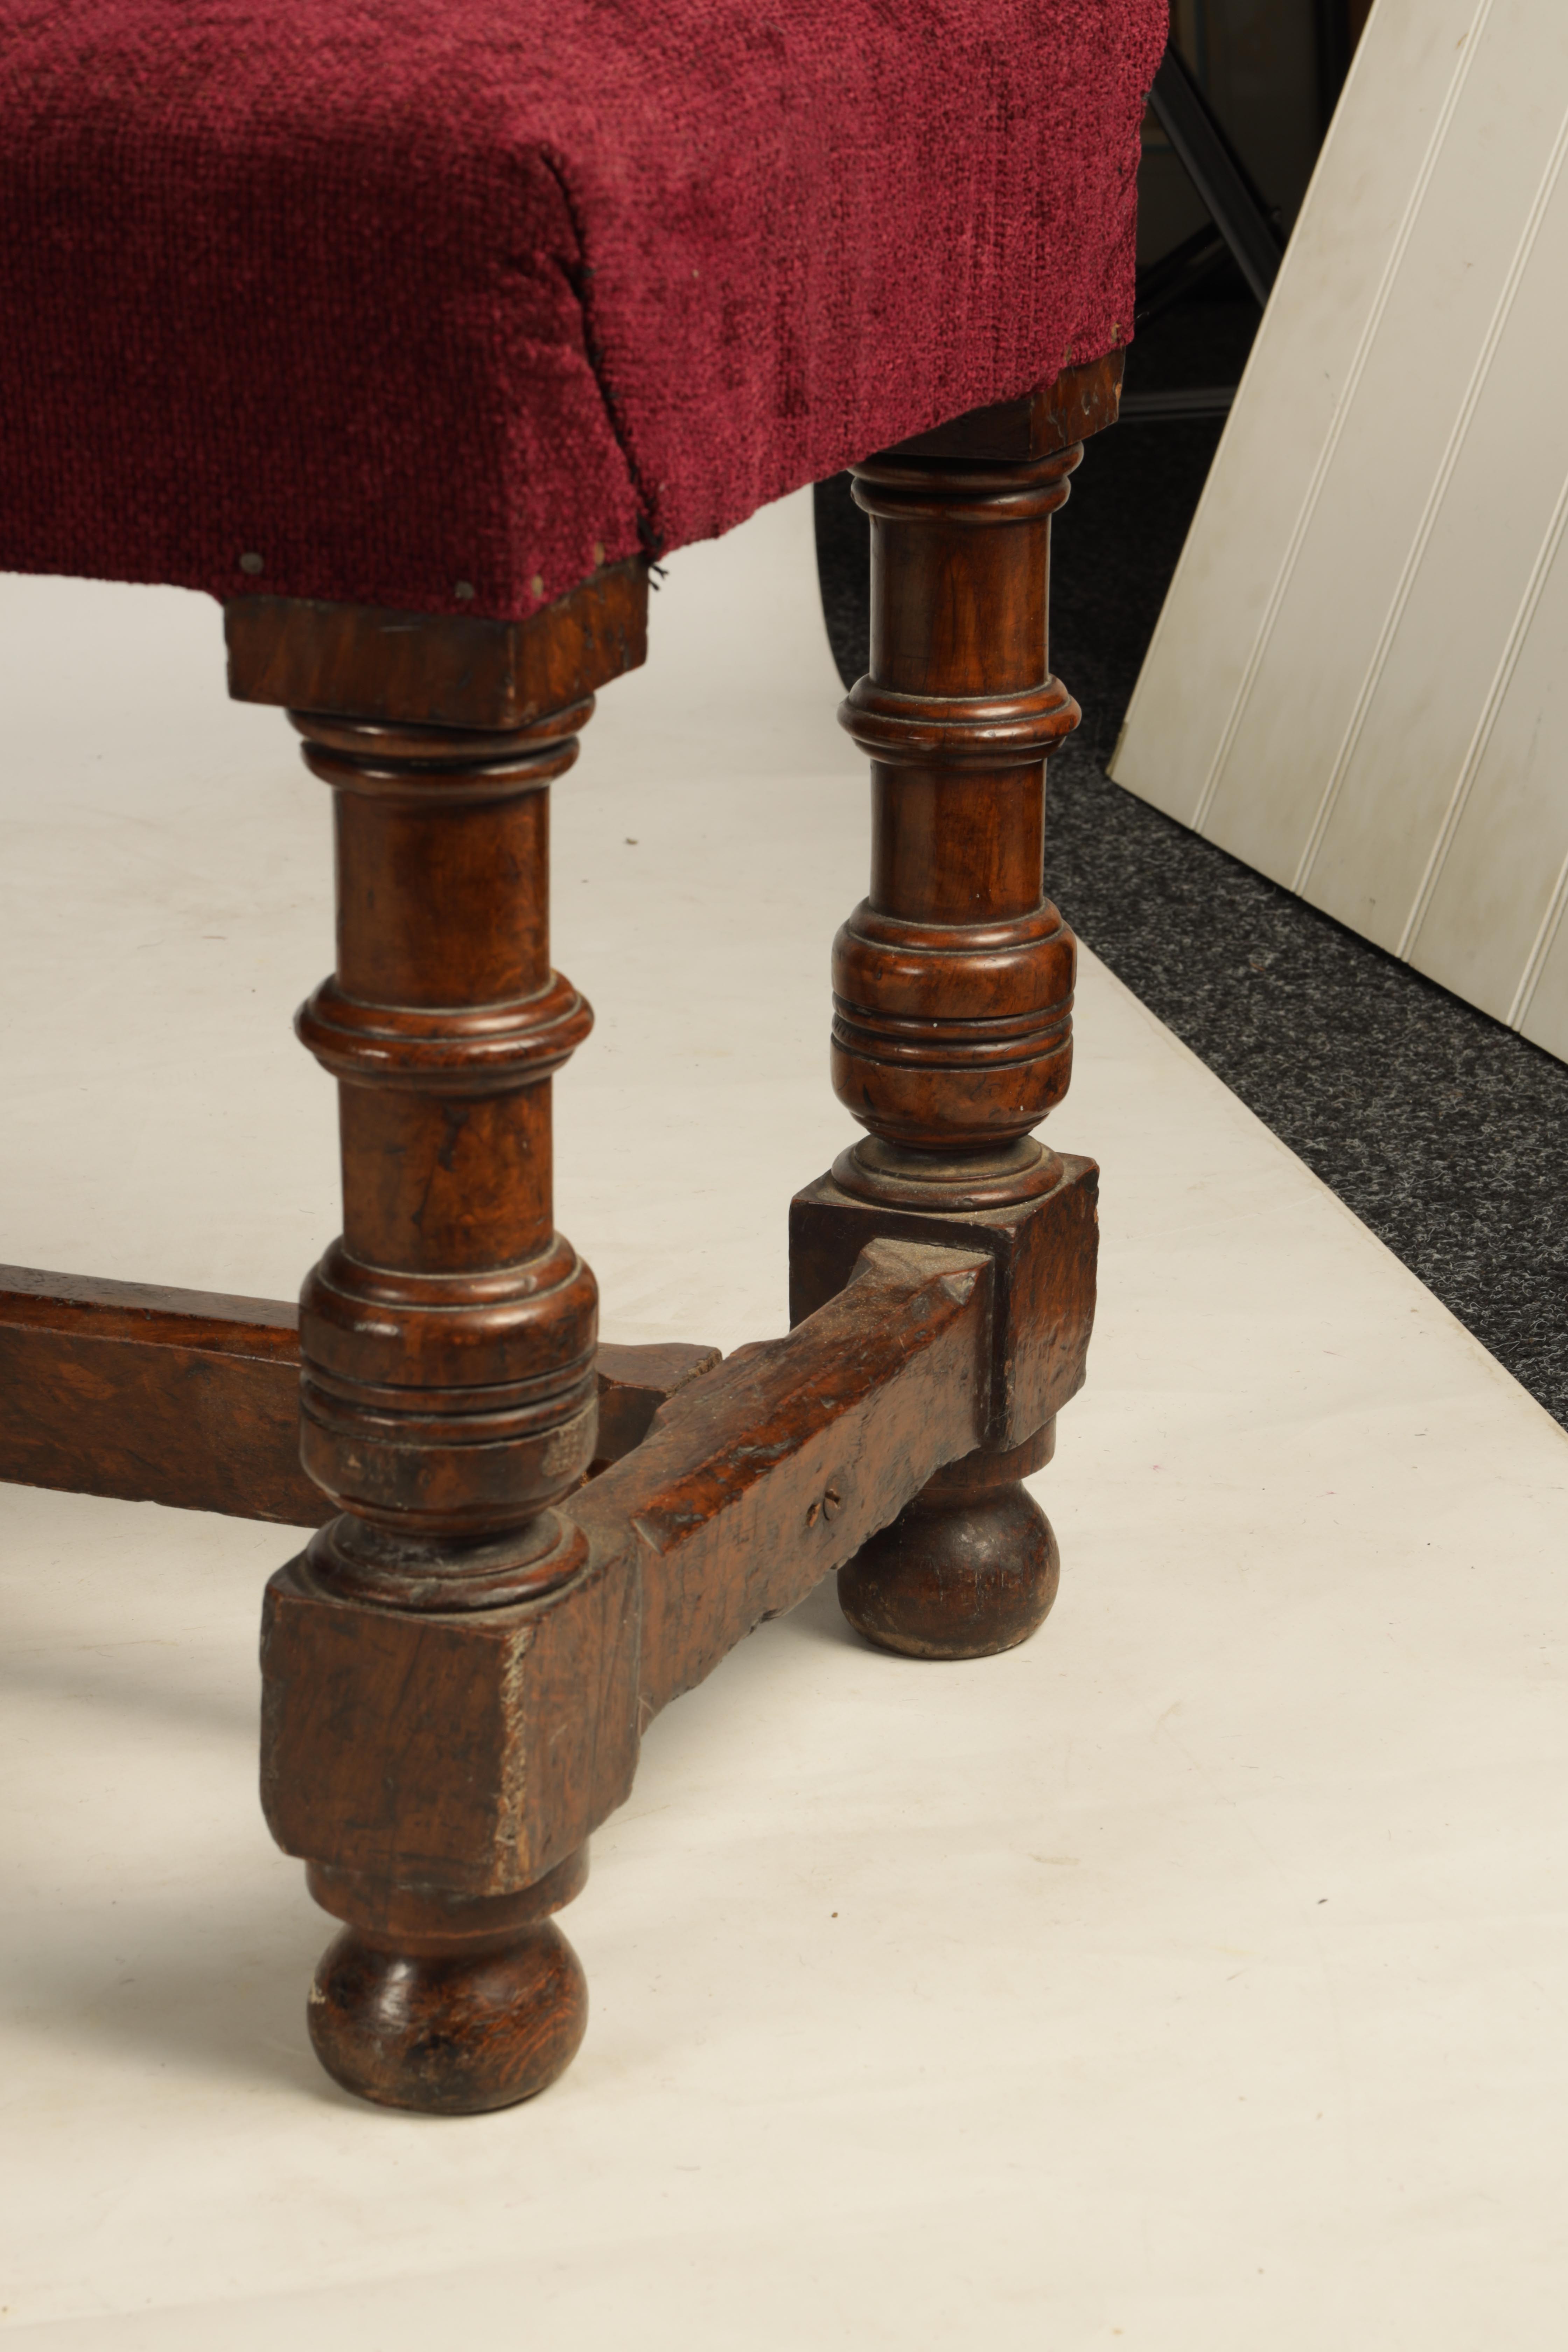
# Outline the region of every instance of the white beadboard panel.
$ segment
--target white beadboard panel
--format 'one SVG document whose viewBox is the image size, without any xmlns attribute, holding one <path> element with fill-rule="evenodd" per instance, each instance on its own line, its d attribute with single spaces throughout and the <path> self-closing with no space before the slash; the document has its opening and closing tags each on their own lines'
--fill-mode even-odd
<svg viewBox="0 0 1568 2352">
<path fill-rule="evenodd" d="M 1568 1056 L 1568 13 L 1562 0 L 1380 0 L 1313 185 L 1288 259 L 1139 682 L 1111 771 L 1118 781 L 1557 1054 Z M 1379 183 L 1369 231 L 1379 266 L 1350 268 L 1346 242 L 1365 221 L 1363 159 L 1377 142 L 1398 159 L 1402 185 Z M 1325 369 L 1338 390 L 1310 421 L 1299 388 Z M 1439 56 L 1431 32 L 1445 13 L 1449 39 Z M 1300 442 L 1309 420 L 1317 437 L 1304 467 Z"/>
<path fill-rule="evenodd" d="M 1567 857 L 1557 877 L 1553 900 L 1537 946 L 1537 956 L 1521 982 L 1520 1004 L 1511 1023 L 1527 1038 L 1562 1058 L 1568 1059 L 1568 861 Z"/>
<path fill-rule="evenodd" d="M 1479 0 L 1377 0 L 1253 351 L 1128 714 L 1112 770 L 1116 779 L 1184 823 L 1196 823 L 1222 734 L 1238 698 L 1295 530 L 1305 515 L 1337 416 L 1363 358 L 1368 329 L 1407 225 L 1411 198 L 1438 131 Z M 1329 184 L 1346 192 L 1342 203 L 1321 201 Z M 1391 113 L 1382 102 L 1387 86 L 1401 93 Z"/>
<path fill-rule="evenodd" d="M 1556 137 L 1561 110 L 1534 99 L 1521 110 L 1511 37 L 1519 17 L 1563 12 L 1563 0 L 1496 0 L 1457 68 L 1456 100 L 1353 387 L 1340 417 L 1310 512 L 1294 547 L 1233 729 L 1224 740 L 1204 815 L 1205 830 L 1277 880 L 1300 888 L 1327 784 L 1360 722 L 1363 704 L 1431 523 L 1431 509 L 1474 393 L 1497 302 Z"/>
<path fill-rule="evenodd" d="M 1536 970 L 1544 964 L 1551 927 L 1561 913 L 1563 873 L 1568 860 L 1568 476 L 1565 471 L 1542 548 L 1539 579 L 1500 668 L 1497 692 L 1482 709 L 1461 782 L 1462 802 L 1407 950 L 1413 963 L 1500 1020 L 1520 1024 L 1523 970 L 1539 940 Z M 1560 1014 L 1558 1052 L 1568 1046 L 1567 1003 Z"/>
<path fill-rule="evenodd" d="M 1354 649 L 1366 667 L 1353 720 L 1336 756 L 1310 762 L 1322 778 L 1318 835 L 1289 880 L 1325 910 L 1396 954 L 1408 947 L 1425 894 L 1447 841 L 1449 807 L 1464 791 L 1468 753 L 1531 597 L 1532 576 L 1568 474 L 1568 314 L 1562 300 L 1568 276 L 1568 36 L 1564 32 L 1556 141 L 1521 243 L 1520 267 L 1499 295 L 1497 325 L 1431 490 L 1397 587 L 1368 656 L 1364 636 Z"/>
</svg>

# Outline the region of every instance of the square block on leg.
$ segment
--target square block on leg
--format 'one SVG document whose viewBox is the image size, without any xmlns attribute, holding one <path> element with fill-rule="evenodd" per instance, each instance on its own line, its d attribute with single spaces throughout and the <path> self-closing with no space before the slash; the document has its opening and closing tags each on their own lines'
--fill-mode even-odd
<svg viewBox="0 0 1568 2352">
<path fill-rule="evenodd" d="M 797 1324 L 846 1286 L 859 1252 L 873 1239 L 884 1236 L 988 1251 L 994 1264 L 990 1399 L 984 1444 L 994 1452 L 1019 1446 L 1051 1419 L 1082 1385 L 1096 1301 L 1098 1165 L 1085 1158 L 1063 1157 L 1059 1182 L 1039 1198 L 1001 1208 L 959 1213 L 905 1209 L 858 1201 L 826 1175 L 795 1196 L 790 1215 L 791 1321 Z"/>
<path fill-rule="evenodd" d="M 278 1572 L 267 1588 L 263 1628 L 262 1800 L 269 1829 L 283 1850 L 328 1868 L 385 1883 L 469 1897 L 506 1895 L 529 1885 L 575 1848 L 630 1792 L 637 1755 L 641 1582 L 631 1544 L 591 1557 L 586 1569 L 560 1591 L 526 1605 L 439 1614 L 396 1611 L 321 1591 L 298 1560 Z"/>
</svg>

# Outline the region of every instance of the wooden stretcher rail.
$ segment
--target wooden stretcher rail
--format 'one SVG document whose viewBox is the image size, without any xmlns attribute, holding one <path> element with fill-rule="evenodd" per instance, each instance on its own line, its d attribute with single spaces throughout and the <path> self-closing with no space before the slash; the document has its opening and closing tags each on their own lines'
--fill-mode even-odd
<svg viewBox="0 0 1568 2352">
<path fill-rule="evenodd" d="M 639 1708 L 643 1722 L 702 1679 L 763 1619 L 784 1614 L 892 1519 L 940 1467 L 978 1444 L 988 1412 L 993 1266 L 986 1254 L 882 1238 L 863 1250 L 848 1285 L 782 1339 L 742 1349 L 677 1402 L 643 1443 L 573 1500 L 574 1519 L 608 1547 L 623 1528 L 636 1535 L 641 1565 Z"/>
<path fill-rule="evenodd" d="M 275 1839 L 322 1873 L 358 1884 L 378 1874 L 457 1900 L 512 1896 L 565 1862 L 630 1791 L 642 1728 L 671 1699 L 700 1681 L 763 1619 L 784 1613 L 897 1515 L 939 1468 L 974 1447 L 987 1419 L 993 1264 L 986 1253 L 880 1240 L 864 1249 L 848 1286 L 783 1339 L 741 1349 L 678 1398 L 644 1443 L 562 1507 L 588 1540 L 586 1566 L 532 1605 L 425 1617 L 337 1598 L 320 1582 L 321 1539 L 270 1581 L 264 1622 L 263 1805 Z"/>
<path fill-rule="evenodd" d="M 334 1508 L 299 1465 L 300 1354 L 296 1308 L 289 1304 L 0 1265 L 0 1480 L 190 1508 L 306 1528 L 322 1525 Z M 660 1403 L 720 1360 L 710 1346 L 600 1347 L 598 1460 L 613 1462 L 641 1442 Z"/>
</svg>

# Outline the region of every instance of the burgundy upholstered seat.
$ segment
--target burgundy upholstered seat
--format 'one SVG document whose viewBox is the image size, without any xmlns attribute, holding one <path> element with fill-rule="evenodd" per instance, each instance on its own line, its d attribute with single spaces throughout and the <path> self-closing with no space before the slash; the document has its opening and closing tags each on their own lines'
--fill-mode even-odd
<svg viewBox="0 0 1568 2352">
<path fill-rule="evenodd" d="M 782 492 L 897 439 L 1098 356 L 1130 332 L 1138 121 L 1166 32 L 1164 0 L 0 0 L 0 566 L 438 611 L 522 617 L 606 562 L 716 533 Z"/>
</svg>

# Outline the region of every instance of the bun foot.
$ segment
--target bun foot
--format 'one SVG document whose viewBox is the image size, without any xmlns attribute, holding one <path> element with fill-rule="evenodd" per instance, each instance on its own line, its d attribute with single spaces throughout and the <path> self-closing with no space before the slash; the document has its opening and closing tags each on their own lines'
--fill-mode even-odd
<svg viewBox="0 0 1568 2352">
<path fill-rule="evenodd" d="M 1047 1518 L 1018 1480 L 1048 1461 L 1054 1444 L 1054 1422 L 1026 1444 L 1005 1454 L 972 1454 L 940 1472 L 891 1525 L 871 1538 L 838 1574 L 839 1601 L 851 1626 L 875 1646 L 907 1656 L 952 1661 L 994 1654 L 1019 1644 L 1039 1628 L 1054 1601 L 1059 1580 L 1059 1551 Z"/>
<path fill-rule="evenodd" d="M 586 1978 L 573 1948 L 548 1914 L 572 1896 L 585 1877 L 585 1856 L 577 1856 L 519 1895 L 447 1904 L 393 1889 L 376 1893 L 365 1881 L 312 1867 L 309 1875 L 315 1899 L 351 1922 L 324 1954 L 310 1994 L 308 2016 L 312 2043 L 324 2068 L 343 2088 L 377 2104 L 432 2114 L 474 2114 L 510 2105 L 538 2095 L 563 2072 L 582 2043 L 587 2020 Z M 575 1883 L 562 1888 L 566 1873 L 575 1872 Z"/>
</svg>

